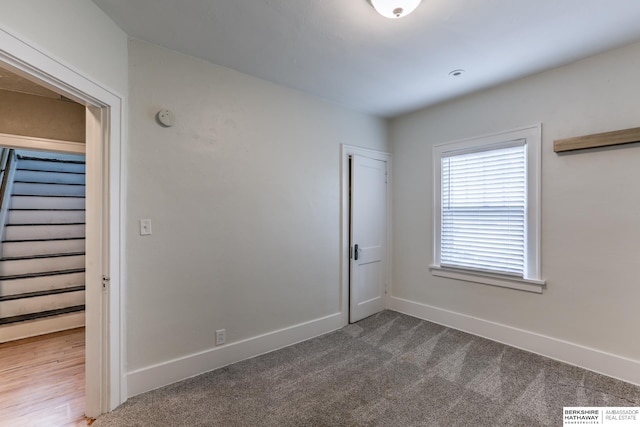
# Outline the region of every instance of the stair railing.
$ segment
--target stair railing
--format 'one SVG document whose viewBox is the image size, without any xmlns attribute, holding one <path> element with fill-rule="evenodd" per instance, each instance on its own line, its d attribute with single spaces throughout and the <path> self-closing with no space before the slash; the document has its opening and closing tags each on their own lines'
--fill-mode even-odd
<svg viewBox="0 0 640 427">
<path fill-rule="evenodd" d="M 0 147 L 0 182 L 4 181 L 3 180 L 5 170 L 7 161 L 8 161 L 8 154 L 10 150 L 9 148 Z"/>
<path fill-rule="evenodd" d="M 14 149 L 2 148 L 2 152 L 0 156 L 0 173 L 2 177 L 0 187 L 0 241 L 4 240 L 5 234 L 5 225 L 7 221 L 12 187 L 13 187 L 13 177 L 15 173 L 15 168 L 16 158 Z"/>
</svg>

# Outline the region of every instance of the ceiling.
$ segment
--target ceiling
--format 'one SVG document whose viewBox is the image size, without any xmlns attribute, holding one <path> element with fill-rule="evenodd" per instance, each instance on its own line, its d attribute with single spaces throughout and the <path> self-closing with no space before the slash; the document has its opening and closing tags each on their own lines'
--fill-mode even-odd
<svg viewBox="0 0 640 427">
<path fill-rule="evenodd" d="M 640 0 L 426 0 L 410 15 L 396 21 L 379 16 L 366 0 L 93 0 L 131 37 L 144 40 L 291 88 L 299 90 L 365 113 L 390 117 L 577 60 L 619 46 L 640 40 Z M 458 68 L 466 71 L 455 78 L 448 74 Z"/>
</svg>

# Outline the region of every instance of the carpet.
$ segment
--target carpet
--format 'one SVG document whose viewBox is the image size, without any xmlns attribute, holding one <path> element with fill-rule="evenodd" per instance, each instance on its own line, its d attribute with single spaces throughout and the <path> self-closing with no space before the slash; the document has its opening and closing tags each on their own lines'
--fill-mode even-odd
<svg viewBox="0 0 640 427">
<path fill-rule="evenodd" d="M 334 332 L 134 397 L 112 412 L 97 418 L 94 427 L 136 426 L 466 426 L 562 426 L 562 406 L 640 406 L 640 387 L 495 342 L 392 311 L 385 311 Z"/>
</svg>

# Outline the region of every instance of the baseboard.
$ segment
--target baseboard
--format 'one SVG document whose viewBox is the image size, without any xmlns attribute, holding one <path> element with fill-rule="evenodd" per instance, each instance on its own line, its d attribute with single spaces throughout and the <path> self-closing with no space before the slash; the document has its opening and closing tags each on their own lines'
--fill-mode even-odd
<svg viewBox="0 0 640 427">
<path fill-rule="evenodd" d="M 388 304 L 389 309 L 448 327 L 459 330 L 518 348 L 608 376 L 640 386 L 640 361 L 634 360 L 562 340 L 509 326 L 451 311 L 395 297 L 388 297 Z"/>
<path fill-rule="evenodd" d="M 127 373 L 127 388 L 129 397 L 151 390 L 247 359 L 285 347 L 338 329 L 343 326 L 341 312 L 240 341 L 217 347 Z"/>
<path fill-rule="evenodd" d="M 73 313 L 22 322 L 0 326 L 0 343 L 12 341 L 52 333 L 85 326 L 85 312 Z"/>
</svg>

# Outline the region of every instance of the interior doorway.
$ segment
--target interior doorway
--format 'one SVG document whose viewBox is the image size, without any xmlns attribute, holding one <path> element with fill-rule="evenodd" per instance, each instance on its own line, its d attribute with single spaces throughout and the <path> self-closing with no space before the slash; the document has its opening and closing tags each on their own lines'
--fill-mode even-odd
<svg viewBox="0 0 640 427">
<path fill-rule="evenodd" d="M 84 422 L 86 410 L 85 285 L 85 141 L 63 141 L 17 135 L 1 134 L 0 139 L 0 183 L 0 371 L 4 380 L 0 384 L 1 418 L 10 424 L 27 425 L 35 419 L 50 425 L 79 425 Z M 68 103 L 48 96 L 28 94 L 29 84 L 20 82 L 20 94 L 8 91 L 2 87 L 3 103 L 26 104 L 26 110 L 31 114 L 42 106 L 55 108 L 59 102 Z M 56 129 L 73 127 L 63 120 L 52 126 L 42 126 L 48 117 L 45 113 L 42 121 L 21 120 L 20 108 L 14 105 L 14 112 L 6 114 L 20 126 L 34 127 L 34 133 L 42 132 L 57 136 Z M 81 121 L 84 134 L 84 107 L 78 105 L 69 119 Z M 4 122 L 1 130 L 15 130 Z M 21 80 L 14 75 L 9 81 L 15 83 Z"/>
<path fill-rule="evenodd" d="M 391 154 L 352 146 L 342 145 L 341 150 L 342 172 L 342 218 L 341 222 L 342 238 L 341 274 L 342 282 L 341 308 L 343 316 L 343 324 L 352 323 L 381 311 L 385 308 L 389 289 L 391 269 L 390 243 L 391 239 L 391 188 L 390 184 L 391 168 Z"/>
<path fill-rule="evenodd" d="M 124 350 L 121 335 L 122 314 L 121 288 L 123 280 L 121 266 L 124 261 L 122 240 L 123 232 L 123 192 L 121 188 L 121 150 L 123 137 L 124 97 L 107 89 L 80 70 L 70 68 L 21 37 L 2 30 L 0 34 L 0 66 L 84 106 L 86 121 L 86 161 L 88 173 L 86 177 L 86 324 L 86 414 L 93 417 L 113 409 L 126 400 L 127 393 L 123 365 Z"/>
<path fill-rule="evenodd" d="M 90 391 L 96 389 L 94 376 L 90 370 L 97 370 L 100 356 L 95 354 L 96 346 L 99 350 L 103 344 L 95 346 L 96 336 L 102 343 L 102 336 L 94 334 L 91 319 L 101 315 L 103 302 L 95 303 L 90 295 L 98 293 L 101 300 L 102 286 L 101 273 L 103 266 L 102 245 L 103 235 L 101 220 L 94 221 L 96 204 L 89 201 L 99 199 L 102 206 L 102 190 L 100 185 L 100 194 L 94 194 L 96 186 L 87 186 L 87 179 L 102 182 L 102 176 L 95 177 L 103 168 L 91 165 L 86 171 L 83 163 L 83 192 L 82 205 L 85 210 L 82 222 L 83 254 L 75 256 L 82 259 L 82 273 L 76 272 L 68 276 L 83 276 L 84 290 L 71 293 L 61 293 L 55 296 L 13 300 L 6 303 L 17 307 L 18 313 L 24 315 L 29 320 L 22 322 L 0 325 L 0 338 L 4 341 L 37 336 L 47 332 L 53 332 L 75 328 L 84 328 L 85 334 L 84 358 L 85 398 L 84 413 L 96 416 L 103 411 L 96 412 L 94 408 L 102 408 L 102 396 L 96 393 L 92 395 Z M 54 109 L 62 110 L 66 102 L 79 106 L 79 118 L 77 112 L 62 116 L 63 122 L 54 124 L 48 129 L 38 122 L 26 118 L 18 111 L 15 118 L 19 122 L 26 122 L 24 128 L 20 130 L 20 123 L 16 124 L 17 130 L 25 134 L 33 133 L 59 135 L 58 130 L 71 128 L 81 120 L 80 133 L 75 135 L 82 141 L 68 141 L 31 136 L 0 133 L 0 145 L 15 152 L 30 150 L 34 153 L 60 153 L 61 157 L 82 155 L 85 161 L 88 147 L 92 143 L 91 127 L 87 122 L 88 108 L 69 99 L 13 70 L 2 69 L 5 94 L 13 92 L 20 96 L 11 98 L 15 103 L 26 102 L 34 113 L 47 114 L 47 110 Z M 85 306 L 83 312 L 67 313 L 40 319 L 29 319 L 28 315 L 34 312 L 29 306 L 36 300 L 45 300 L 44 305 L 48 305 L 51 299 L 64 300 L 77 299 L 80 292 L 84 298 L 82 304 L 55 306 L 41 310 L 53 312 L 57 309 L 79 309 L 79 305 Z M 45 102 L 32 101 L 33 94 L 45 101 L 50 101 L 52 96 L 57 96 L 63 99 L 57 101 L 60 106 Z M 58 290 L 67 285 L 55 285 L 61 275 L 45 285 L 54 284 Z M 43 265 L 43 259 L 37 259 L 38 264 Z M 34 293 L 43 289 L 28 289 Z M 41 198 L 30 198 L 29 203 Z M 49 232 L 60 234 L 60 229 Z M 14 154 L 14 163 L 20 156 Z M 58 257 L 56 261 L 62 261 L 64 257 Z M 84 187 L 93 190 L 84 192 Z M 45 200 L 36 203 L 51 203 Z M 102 216 L 101 207 L 97 215 Z M 67 227 L 58 225 L 58 229 Z M 88 269 L 88 264 L 95 266 Z M 96 263 L 95 258 L 101 259 Z M 49 200 L 60 198 L 54 197 Z"/>
</svg>

